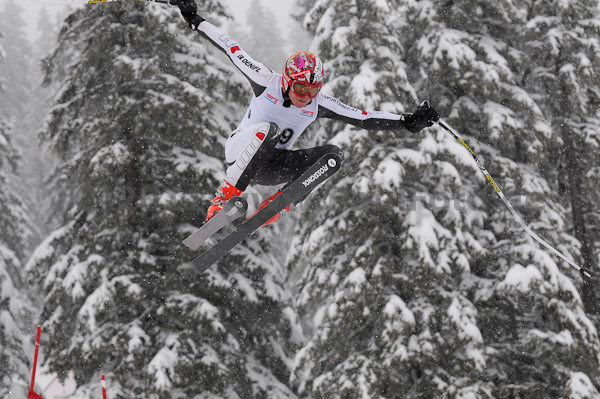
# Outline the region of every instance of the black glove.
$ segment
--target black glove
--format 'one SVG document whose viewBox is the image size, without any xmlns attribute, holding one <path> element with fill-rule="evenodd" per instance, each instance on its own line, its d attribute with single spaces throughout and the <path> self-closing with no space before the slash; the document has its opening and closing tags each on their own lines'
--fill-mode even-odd
<svg viewBox="0 0 600 399">
<path fill-rule="evenodd" d="M 432 126 L 434 122 L 438 122 L 440 117 L 438 112 L 431 106 L 427 100 L 425 100 L 419 105 L 413 114 L 403 114 L 402 116 L 406 127 L 411 133 L 416 133 L 426 127 Z"/>
<path fill-rule="evenodd" d="M 197 5 L 195 0 L 169 0 L 169 4 L 179 7 L 181 13 L 183 17 L 186 21 L 192 30 L 196 30 L 199 25 L 205 19 L 197 15 Z"/>
</svg>

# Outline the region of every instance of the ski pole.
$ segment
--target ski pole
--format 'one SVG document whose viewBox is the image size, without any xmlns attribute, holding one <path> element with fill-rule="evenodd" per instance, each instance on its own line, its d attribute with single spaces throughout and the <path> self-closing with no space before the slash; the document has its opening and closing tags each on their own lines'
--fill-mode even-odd
<svg viewBox="0 0 600 399">
<path fill-rule="evenodd" d="M 533 238 L 550 251 L 576 269 L 584 276 L 590 278 L 592 277 L 588 270 L 580 266 L 568 258 L 536 234 L 525 222 L 517 212 L 486 169 L 482 164 L 472 149 L 466 144 L 462 138 L 455 133 L 448 127 L 439 120 L 436 122 L 456 140 L 460 142 L 469 152 L 486 178 L 495 189 L 498 195 L 515 218 L 519 223 L 527 232 Z"/>
</svg>

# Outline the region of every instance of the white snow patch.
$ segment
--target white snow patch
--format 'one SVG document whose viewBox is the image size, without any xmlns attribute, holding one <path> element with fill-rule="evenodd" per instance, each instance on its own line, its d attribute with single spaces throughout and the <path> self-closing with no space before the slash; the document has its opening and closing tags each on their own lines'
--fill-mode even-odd
<svg viewBox="0 0 600 399">
<path fill-rule="evenodd" d="M 90 331 L 96 330 L 96 313 L 105 309 L 105 307 L 112 299 L 113 294 L 111 289 L 106 282 L 104 282 L 99 286 L 88 296 L 78 313 L 79 320 L 85 321 Z"/>
<path fill-rule="evenodd" d="M 127 333 L 130 338 L 128 344 L 128 352 L 131 354 L 136 351 L 136 349 L 143 346 L 144 342 L 150 342 L 150 338 L 138 325 L 134 325 L 129 328 Z"/>
<path fill-rule="evenodd" d="M 433 260 L 431 250 L 439 251 L 440 245 L 440 239 L 448 239 L 452 238 L 452 233 L 441 225 L 436 219 L 434 214 L 420 201 L 416 201 L 415 205 L 416 209 L 408 213 L 403 224 L 407 229 L 408 237 L 405 242 L 405 247 L 410 248 L 416 246 L 419 254 L 419 259 L 431 267 L 438 269 L 439 272 L 448 273 L 452 271 L 442 265 L 438 265 Z M 423 196 L 427 197 L 429 195 L 423 192 Z"/>
<path fill-rule="evenodd" d="M 563 330 L 558 333 L 552 332 L 545 332 L 537 329 L 533 329 L 527 332 L 531 338 L 535 338 L 557 344 L 565 346 L 572 346 L 575 342 L 570 330 Z"/>
<path fill-rule="evenodd" d="M 352 79 L 350 86 L 352 89 L 352 97 L 354 102 L 361 105 L 365 109 L 371 109 L 375 108 L 375 101 L 379 100 L 376 93 L 373 92 L 373 88 L 377 86 L 377 81 L 380 77 L 380 73 L 374 71 L 370 61 L 365 61 L 360 67 L 359 73 L 356 74 Z"/>
<path fill-rule="evenodd" d="M 448 308 L 448 314 L 450 318 L 457 327 L 459 331 L 459 338 L 466 339 L 479 343 L 483 343 L 483 337 L 475 321 L 477 311 L 472 305 L 466 306 L 457 298 L 453 298 L 452 302 Z"/>
<path fill-rule="evenodd" d="M 366 272 L 362 267 L 358 267 L 349 274 L 344 280 L 344 287 L 353 286 L 355 293 L 359 293 L 362 289 L 362 286 L 367 283 Z"/>
<path fill-rule="evenodd" d="M 478 370 L 483 370 L 486 365 L 485 357 L 483 351 L 479 347 L 483 342 L 483 338 L 481 332 L 478 327 L 476 321 L 477 311 L 473 305 L 469 302 L 455 297 L 448 309 L 448 315 L 452 321 L 458 332 L 459 339 L 466 342 L 464 346 L 465 354 L 473 363 Z"/>
<path fill-rule="evenodd" d="M 271 371 L 264 367 L 253 358 L 247 356 L 246 361 L 246 375 L 252 383 L 252 394 L 248 393 L 248 397 L 254 397 L 263 396 L 260 394 L 267 394 L 270 399 L 293 399 L 295 396 L 286 385 L 281 382 L 273 375 Z"/>
<path fill-rule="evenodd" d="M 325 316 L 327 313 L 329 306 L 328 304 L 320 307 L 316 311 L 314 314 L 313 319 L 313 324 L 315 328 L 316 328 L 322 325 L 324 320 Z"/>
<path fill-rule="evenodd" d="M 401 320 L 401 321 L 410 325 L 415 325 L 416 321 L 413 313 L 406 304 L 399 296 L 395 295 L 391 295 L 383 310 L 384 314 L 390 317 L 388 318 Z"/>
<path fill-rule="evenodd" d="M 80 262 L 70 268 L 69 272 L 67 274 L 64 278 L 62 284 L 68 292 L 69 288 L 70 289 L 73 300 L 76 300 L 81 297 L 85 296 L 85 292 L 83 288 L 82 284 L 84 284 L 87 276 L 87 262 Z"/>
<path fill-rule="evenodd" d="M 121 165 L 127 163 L 131 156 L 131 154 L 127 148 L 123 143 L 118 142 L 112 145 L 101 148 L 92 158 L 89 163 L 94 166 L 94 170 L 97 171 L 106 166 L 107 165 L 114 165 L 112 164 Z"/>
<path fill-rule="evenodd" d="M 282 312 L 285 317 L 289 320 L 290 332 L 290 341 L 295 344 L 299 345 L 305 342 L 305 338 L 301 323 L 299 322 L 297 314 L 291 307 L 285 307 Z"/>
<path fill-rule="evenodd" d="M 150 362 L 147 368 L 148 373 L 154 376 L 154 380 L 153 385 L 160 391 L 166 391 L 172 388 L 172 379 L 175 375 L 174 369 L 179 359 L 177 352 L 177 350 L 180 345 L 177 335 L 169 335 L 165 341 L 165 346 L 162 347 Z"/>
<path fill-rule="evenodd" d="M 343 49 L 349 47 L 348 39 L 348 35 L 353 32 L 353 28 L 349 26 L 340 26 L 336 28 L 331 37 L 331 45 L 335 48 Z"/>
<path fill-rule="evenodd" d="M 385 12 L 389 12 L 390 10 L 389 3 L 388 5 L 388 0 L 375 0 L 375 6 Z"/>
<path fill-rule="evenodd" d="M 259 302 L 258 296 L 256 290 L 252 286 L 252 281 L 245 276 L 239 273 L 235 273 L 230 276 L 237 284 L 239 290 L 245 294 L 247 299 L 252 302 Z"/>
<path fill-rule="evenodd" d="M 458 70 L 462 69 L 462 65 L 464 62 L 476 64 L 477 55 L 473 49 L 464 43 L 470 39 L 469 34 L 455 29 L 444 29 L 438 33 L 438 43 L 434 56 L 433 68 L 437 70 L 441 68 L 441 63 L 448 62 L 451 68 Z M 430 38 L 423 37 L 423 39 L 419 41 L 420 47 L 422 42 L 427 42 Z"/>
<path fill-rule="evenodd" d="M 331 303 L 327 308 L 327 317 L 330 319 L 335 319 L 338 313 L 339 307 L 337 303 Z"/>
<path fill-rule="evenodd" d="M 130 67 L 133 71 L 138 72 L 142 69 L 143 63 L 146 61 L 142 58 L 134 59 L 126 55 L 119 55 L 114 59 L 115 66 L 124 65 L 126 65 Z"/>
<path fill-rule="evenodd" d="M 493 138 L 500 138 L 508 127 L 515 130 L 522 128 L 523 126 L 522 122 L 515 115 L 511 109 L 500 104 L 488 100 L 484 105 L 483 110 L 484 114 L 488 117 L 488 128 L 490 131 Z"/>
<path fill-rule="evenodd" d="M 599 398 L 600 394 L 594 385 L 589 377 L 585 374 L 581 372 L 571 372 L 570 379 L 567 384 L 569 390 L 569 394 L 568 399 L 586 399 Z"/>
<path fill-rule="evenodd" d="M 506 288 L 510 287 L 522 292 L 528 292 L 530 289 L 530 285 L 534 282 L 543 282 L 543 277 L 540 271 L 535 266 L 531 265 L 527 266 L 526 268 L 519 264 L 515 264 L 508 272 L 504 280 L 500 283 L 499 288 Z"/>
<path fill-rule="evenodd" d="M 204 345 L 201 350 L 203 354 L 201 359 L 200 360 L 202 363 L 208 366 L 212 366 L 214 365 L 218 366 L 222 366 L 222 362 L 219 358 L 218 354 L 217 353 L 212 347 L 205 345 Z"/>
<path fill-rule="evenodd" d="M 50 258 L 50 257 L 54 255 L 55 247 L 53 246 L 54 242 L 59 242 L 63 238 L 68 235 L 72 235 L 72 229 L 75 222 L 72 222 L 52 232 L 34 251 L 32 255 L 29 260 L 25 266 L 25 271 L 32 271 L 35 266 L 39 263 Z"/>
<path fill-rule="evenodd" d="M 373 182 L 380 186 L 385 190 L 390 191 L 394 191 L 400 187 L 403 179 L 402 179 L 405 174 L 405 169 L 400 163 L 388 157 L 380 162 L 373 176 Z"/>
</svg>

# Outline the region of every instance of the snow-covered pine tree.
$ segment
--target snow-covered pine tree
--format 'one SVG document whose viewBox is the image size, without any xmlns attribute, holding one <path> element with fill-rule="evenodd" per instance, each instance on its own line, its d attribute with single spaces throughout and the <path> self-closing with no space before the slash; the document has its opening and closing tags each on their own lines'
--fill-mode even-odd
<svg viewBox="0 0 600 399">
<path fill-rule="evenodd" d="M 335 397 L 442 397 L 448 393 L 489 392 L 489 384 L 479 378 L 486 366 L 483 342 L 475 321 L 476 311 L 472 301 L 459 289 L 460 275 L 485 252 L 473 233 L 482 228 L 482 213 L 475 209 L 482 201 L 452 164 L 468 165 L 468 158 L 439 132 L 432 129 L 415 136 L 406 131 L 392 132 L 368 132 L 338 123 L 326 123 L 317 134 L 343 148 L 347 154 L 344 168 L 336 180 L 325 185 L 311 201 L 324 201 L 308 217 L 296 243 L 297 251 L 291 266 L 293 271 L 304 270 L 296 305 L 310 329 L 306 334 L 311 337 L 297 355 L 294 382 L 303 395 L 316 398 Z M 406 63 L 415 42 L 405 41 L 401 30 L 407 24 L 401 2 L 385 3 L 374 1 L 318 1 L 308 12 L 306 23 L 317 36 L 311 48 L 323 58 L 329 78 L 324 90 L 349 104 L 366 109 L 380 109 L 397 113 L 409 112 L 428 94 L 408 78 L 409 68 Z"/>
<path fill-rule="evenodd" d="M 13 189 L 23 198 L 32 217 L 36 221 L 35 226 L 31 226 L 35 232 L 25 246 L 29 251 L 40 242 L 48 217 L 48 194 L 44 182 L 48 175 L 53 158 L 46 149 L 40 147 L 40 141 L 37 133 L 43 124 L 43 120 L 48 111 L 47 100 L 50 91 L 41 87 L 42 77 L 40 59 L 53 48 L 58 28 L 50 23 L 48 14 L 42 15 L 42 23 L 38 26 L 41 32 L 40 42 L 33 45 L 27 36 L 23 7 L 19 4 L 11 0 L 4 4 L 4 11 L 0 15 L 0 25 L 4 30 L 6 38 L 6 62 L 0 66 L 0 72 L 5 76 L 7 91 L 0 99 L 0 112 L 5 114 L 12 123 L 13 144 L 22 156 L 12 179 Z"/>
<path fill-rule="evenodd" d="M 0 368 L 2 372 L 0 376 L 0 397 L 24 398 L 27 387 L 27 361 L 24 350 L 25 344 L 21 327 L 22 319 L 27 310 L 24 306 L 27 302 L 26 297 L 18 290 L 22 289 L 21 278 L 21 262 L 27 249 L 25 244 L 30 233 L 28 226 L 30 221 L 20 199 L 12 190 L 8 182 L 8 175 L 12 173 L 17 164 L 17 154 L 10 141 L 9 132 L 9 125 L 0 114 L 0 265 Z M 0 63 L 4 62 L 3 39 L 0 31 Z M 0 96 L 4 95 L 1 83 L 0 85 Z"/>
<path fill-rule="evenodd" d="M 290 326 L 277 300 L 285 295 L 269 266 L 243 274 L 235 254 L 201 276 L 182 266 L 197 254 L 182 249 L 181 241 L 203 221 L 205 211 L 224 172 L 222 158 L 224 142 L 243 111 L 239 103 L 248 82 L 197 34 L 187 30 L 177 10 L 133 1 L 89 6 L 69 16 L 60 35 L 58 47 L 46 61 L 48 83 L 60 83 L 61 88 L 44 134 L 62 160 L 55 172 L 54 188 L 59 192 L 63 210 L 63 227 L 53 232 L 35 252 L 27 266 L 33 280 L 39 284 L 46 298 L 42 314 L 46 340 L 42 347 L 50 370 L 62 376 L 74 369 L 80 398 L 96 397 L 99 373 L 107 374 L 111 397 L 123 398 L 140 397 L 165 398 L 200 397 L 223 398 L 267 397 L 278 398 L 294 397 L 281 381 L 289 375 L 281 350 L 276 351 L 280 325 Z M 224 12 L 220 1 L 199 1 L 199 10 L 210 10 L 209 20 L 217 23 Z"/>
<path fill-rule="evenodd" d="M 526 89 L 534 95 L 547 99 L 540 105 L 552 129 L 540 140 L 550 153 L 540 168 L 554 190 L 561 193 L 561 203 L 569 212 L 568 229 L 580 242 L 580 262 L 594 273 L 598 273 L 600 246 L 600 222 L 598 206 L 600 195 L 597 185 L 600 162 L 598 155 L 600 148 L 600 74 L 598 68 L 600 64 L 600 7 L 597 2 L 581 0 L 567 5 L 559 2 L 533 3 L 525 21 L 527 28 L 523 33 L 524 40 L 521 48 L 535 62 L 522 70 L 521 79 Z M 596 304 L 599 297 L 591 283 L 584 298 L 587 311 L 598 314 L 600 309 Z"/>
<path fill-rule="evenodd" d="M 42 57 L 48 54 L 53 49 L 56 44 L 56 42 L 60 28 L 60 22 L 62 22 L 62 18 L 58 15 L 54 16 L 49 13 L 45 6 L 41 6 L 39 12 L 36 25 L 40 33 L 42 33 L 33 44 L 35 52 L 42 55 Z"/>
<path fill-rule="evenodd" d="M 23 150 L 28 168 L 21 171 L 21 176 L 28 180 L 33 202 L 37 204 L 36 211 L 38 218 L 41 237 L 45 237 L 62 223 L 62 215 L 59 208 L 53 206 L 60 202 L 60 193 L 52 190 L 47 181 L 51 180 L 50 174 L 55 168 L 58 162 L 58 157 L 49 147 L 48 142 L 41 139 L 41 132 L 53 101 L 54 94 L 59 90 L 60 82 L 48 82 L 41 84 L 44 80 L 44 68 L 43 64 L 56 46 L 62 23 L 73 10 L 69 7 L 62 8 L 60 12 L 48 13 L 45 7 L 41 7 L 38 17 L 37 27 L 42 34 L 33 42 L 33 50 L 36 55 L 36 64 L 39 74 L 39 80 L 36 80 L 36 94 L 30 101 L 28 114 L 38 116 L 30 119 L 25 126 L 27 127 L 25 143 Z M 32 131 L 28 128 L 36 128 Z"/>
<path fill-rule="evenodd" d="M 538 19 L 537 4 L 504 2 L 483 4 L 466 1 L 459 3 L 443 3 L 430 7 L 425 4 L 415 7 L 413 26 L 418 28 L 406 33 L 419 42 L 418 50 L 412 54 L 423 62 L 417 72 L 429 77 L 429 85 L 440 95 L 439 103 L 446 105 L 446 114 L 457 130 L 467 135 L 466 140 L 484 157 L 487 167 L 523 216 L 538 233 L 570 256 L 578 258 L 579 245 L 569 230 L 569 217 L 552 177 L 556 163 L 551 161 L 551 146 L 547 145 L 553 135 L 554 114 L 545 107 L 557 94 L 533 90 L 527 73 L 534 71 L 542 75 L 549 69 L 532 56 L 532 48 L 541 49 L 559 39 L 562 28 L 553 30 L 546 43 L 524 40 L 537 31 L 534 20 L 542 26 L 563 12 L 557 2 L 549 7 L 547 15 Z M 485 229 L 494 235 L 484 247 L 489 251 L 487 260 L 471 265 L 472 275 L 461 284 L 474 300 L 479 314 L 477 321 L 489 354 L 485 378 L 493 383 L 496 397 L 598 397 L 598 392 L 591 382 L 597 378 L 599 341 L 596 330 L 584 312 L 581 298 L 573 282 L 581 281 L 574 269 L 550 256 L 517 224 L 488 186 L 485 200 Z M 579 59 L 581 55 L 569 50 L 561 56 Z"/>
<path fill-rule="evenodd" d="M 23 15 L 24 11 L 21 5 L 13 0 L 6 0 L 0 7 L 0 25 L 6 38 L 4 42 L 4 49 L 6 53 L 6 61 L 0 64 L 0 74 L 5 80 L 5 93 L 0 98 L 0 111 L 12 121 L 22 116 L 26 104 L 32 95 L 34 86 L 32 78 L 34 74 L 33 51 L 31 51 L 31 45 L 25 34 Z"/>
<path fill-rule="evenodd" d="M 280 33 L 282 28 L 282 19 L 276 15 L 259 0 L 252 0 L 250 7 L 246 16 L 247 25 L 249 26 L 249 34 L 246 40 L 249 43 L 243 45 L 252 51 L 253 57 L 262 62 L 271 69 L 279 71 L 282 67 L 288 55 L 284 52 L 285 43 Z"/>
<path fill-rule="evenodd" d="M 298 239 L 299 249 L 291 266 L 304 271 L 297 303 L 312 335 L 296 358 L 295 382 L 301 393 L 311 396 L 432 398 L 436 397 L 596 397 L 598 393 L 591 382 L 597 378 L 598 337 L 595 329 L 584 313 L 581 300 L 570 278 L 578 279 L 570 269 L 562 269 L 516 225 L 463 147 L 440 129 L 431 129 L 413 138 L 402 131 L 398 139 L 328 123 L 320 131 L 347 150 L 346 177 L 340 176 L 327 194 L 333 204 L 310 217 Z M 307 25 L 316 35 L 313 49 L 324 57 L 331 82 L 324 88 L 349 104 L 395 111 L 413 107 L 418 98 L 429 98 L 482 157 L 492 173 L 528 220 L 541 221 L 533 226 L 569 254 L 578 254 L 577 244 L 566 228 L 567 214 L 545 179 L 530 163 L 545 156 L 538 139 L 548 133 L 550 125 L 538 103 L 545 100 L 522 90 L 519 69 L 531 61 L 519 50 L 523 11 L 509 3 L 391 1 L 307 1 Z"/>
</svg>

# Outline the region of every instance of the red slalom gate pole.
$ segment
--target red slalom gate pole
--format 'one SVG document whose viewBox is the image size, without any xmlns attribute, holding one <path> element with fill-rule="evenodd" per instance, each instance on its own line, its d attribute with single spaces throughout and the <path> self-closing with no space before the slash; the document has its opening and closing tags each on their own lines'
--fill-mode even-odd
<svg viewBox="0 0 600 399">
<path fill-rule="evenodd" d="M 36 372 L 40 342 L 41 334 L 41 326 L 37 326 L 37 332 L 35 348 L 33 366 L 31 382 L 30 389 L 28 395 L 28 399 L 43 399 L 43 397 L 35 392 L 34 389 Z"/>
<path fill-rule="evenodd" d="M 102 391 L 103 399 L 107 399 L 106 388 L 105 375 L 101 375 L 101 381 Z"/>
</svg>

